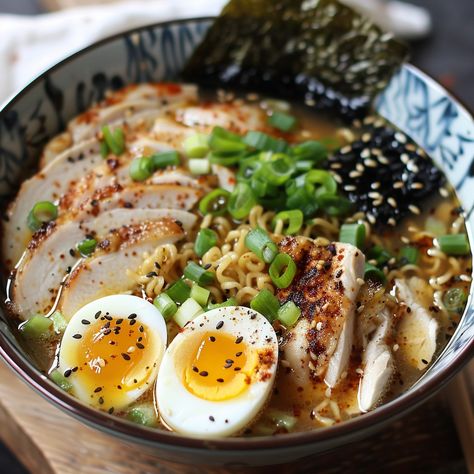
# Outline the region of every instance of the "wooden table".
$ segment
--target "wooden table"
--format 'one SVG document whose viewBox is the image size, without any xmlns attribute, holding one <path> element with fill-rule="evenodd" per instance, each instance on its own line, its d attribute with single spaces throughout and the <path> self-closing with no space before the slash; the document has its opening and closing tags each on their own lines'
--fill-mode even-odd
<svg viewBox="0 0 474 474">
<path fill-rule="evenodd" d="M 167 474 L 193 474 L 208 472 L 196 467 L 180 466 L 161 462 L 155 458 L 118 440 L 87 427 L 63 413 L 44 400 L 9 371 L 4 365 L 0 362 L 0 438 L 32 474 L 101 474 L 105 473 L 124 474 L 150 473 Z M 467 471 L 456 431 L 445 396 L 438 396 L 373 437 L 346 447 L 335 454 L 328 454 L 304 461 L 301 465 L 246 471 L 246 473 L 255 472 L 312 474 L 316 472 L 330 474 L 379 473 L 383 465 L 383 474 L 416 473 L 466 473 Z"/>
</svg>

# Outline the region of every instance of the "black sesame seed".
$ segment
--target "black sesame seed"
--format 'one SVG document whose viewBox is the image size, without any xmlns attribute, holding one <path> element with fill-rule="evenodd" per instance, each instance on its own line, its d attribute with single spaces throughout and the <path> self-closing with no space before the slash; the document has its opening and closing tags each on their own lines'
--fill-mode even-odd
<svg viewBox="0 0 474 474">
<path fill-rule="evenodd" d="M 224 379 L 220 378 L 218 378 L 217 381 L 219 383 L 223 383 L 224 381 Z"/>
<path fill-rule="evenodd" d="M 144 331 L 144 327 L 142 326 L 141 327 L 140 325 L 139 330 L 142 334 Z"/>
<path fill-rule="evenodd" d="M 222 328 L 224 324 L 224 321 L 219 321 L 216 326 L 217 331 L 218 330 Z"/>
<path fill-rule="evenodd" d="M 130 322 L 130 326 L 133 326 L 136 322 L 135 318 L 134 320 L 133 318 Z"/>
<path fill-rule="evenodd" d="M 206 371 L 201 371 L 199 374 L 199 375 L 204 377 L 208 376 L 208 372 Z"/>
<path fill-rule="evenodd" d="M 193 366 L 192 369 L 194 372 L 198 373 L 199 371 L 199 369 L 197 367 Z"/>
<path fill-rule="evenodd" d="M 215 342 L 216 340 L 217 339 L 213 336 L 210 336 L 209 339 L 211 342 Z"/>
<path fill-rule="evenodd" d="M 121 385 L 117 385 L 117 389 L 120 390 L 122 390 L 122 386 Z"/>
<path fill-rule="evenodd" d="M 130 355 L 126 353 L 123 353 L 121 354 L 124 360 L 129 361 L 131 359 Z"/>
<path fill-rule="evenodd" d="M 104 401 L 103 397 L 99 397 L 98 401 L 100 405 L 101 403 L 101 406 L 104 402 Z"/>
<path fill-rule="evenodd" d="M 107 329 L 108 328 L 110 327 L 110 321 L 106 322 L 103 326 L 103 328 Z"/>
<path fill-rule="evenodd" d="M 94 393 L 98 393 L 102 391 L 102 387 L 97 387 L 96 389 L 95 387 Z"/>
<path fill-rule="evenodd" d="M 128 318 L 129 319 L 131 319 L 132 320 L 137 318 L 137 314 L 133 313 L 129 315 Z"/>
<path fill-rule="evenodd" d="M 78 367 L 77 366 L 73 368 L 72 367 L 72 372 L 74 372 L 74 373 L 78 371 Z"/>
<path fill-rule="evenodd" d="M 74 249 L 71 248 L 69 251 L 69 254 L 73 257 L 75 257 L 76 254 Z"/>
<path fill-rule="evenodd" d="M 226 359 L 226 363 L 234 364 L 233 363 L 235 362 L 231 359 Z"/>
<path fill-rule="evenodd" d="M 136 344 L 137 348 L 142 349 L 144 349 L 145 346 L 141 343 L 137 342 Z"/>
<path fill-rule="evenodd" d="M 81 339 L 82 337 L 82 335 L 80 334 L 74 334 L 72 337 L 75 339 Z"/>
<path fill-rule="evenodd" d="M 227 363 L 224 365 L 224 369 L 225 367 L 226 369 L 231 367 L 232 365 L 232 363 Z"/>
<path fill-rule="evenodd" d="M 111 407 L 108 411 L 109 414 L 113 414 L 114 410 L 114 407 Z"/>
<path fill-rule="evenodd" d="M 122 324 L 123 320 L 122 318 L 118 319 L 117 319 L 115 324 L 118 325 Z"/>
<path fill-rule="evenodd" d="M 160 270 L 161 268 L 160 264 L 158 262 L 154 262 L 154 265 L 156 269 Z"/>
<path fill-rule="evenodd" d="M 64 377 L 68 378 L 71 375 L 72 371 L 71 369 L 67 369 L 64 373 Z"/>
<path fill-rule="evenodd" d="M 105 319 L 109 321 L 112 321 L 113 319 L 109 314 L 108 316 L 108 312 L 105 316 Z"/>
<path fill-rule="evenodd" d="M 214 420 L 216 419 L 212 416 L 209 416 L 209 420 L 212 422 L 216 421 Z"/>
<path fill-rule="evenodd" d="M 236 355 L 236 357 L 240 357 L 242 354 L 242 352 L 238 352 L 234 355 Z"/>
<path fill-rule="evenodd" d="M 112 330 L 109 328 L 108 328 L 103 331 L 103 335 L 107 335 L 111 334 Z"/>
<path fill-rule="evenodd" d="M 203 266 L 204 270 L 209 270 L 207 269 L 211 268 L 212 265 L 209 263 Z"/>
<path fill-rule="evenodd" d="M 90 321 L 84 319 L 80 322 L 84 325 L 89 325 L 90 323 Z"/>
<path fill-rule="evenodd" d="M 243 336 L 239 336 L 235 341 L 235 344 L 240 344 L 242 342 L 243 338 Z"/>
<path fill-rule="evenodd" d="M 159 275 L 154 271 L 152 271 L 146 274 L 147 279 L 148 278 L 156 277 Z"/>
<path fill-rule="evenodd" d="M 421 359 L 422 363 L 426 365 L 428 364 L 428 361 L 424 359 Z"/>
<path fill-rule="evenodd" d="M 241 367 L 236 367 L 235 366 L 234 371 L 240 371 L 241 369 Z"/>
</svg>

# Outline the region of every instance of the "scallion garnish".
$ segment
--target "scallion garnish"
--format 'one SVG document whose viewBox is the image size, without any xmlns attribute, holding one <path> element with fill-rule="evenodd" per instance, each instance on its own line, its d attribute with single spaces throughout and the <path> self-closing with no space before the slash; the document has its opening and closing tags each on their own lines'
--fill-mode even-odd
<svg viewBox="0 0 474 474">
<path fill-rule="evenodd" d="M 188 322 L 194 319 L 198 316 L 204 312 L 201 306 L 192 298 L 188 298 L 183 303 L 178 309 L 174 315 L 173 319 L 180 327 L 184 327 Z"/>
<path fill-rule="evenodd" d="M 211 168 L 209 160 L 205 158 L 197 158 L 195 159 L 189 159 L 188 164 L 190 172 L 194 175 L 202 175 L 209 174 L 211 170 Z"/>
<path fill-rule="evenodd" d="M 295 128 L 297 121 L 295 117 L 286 113 L 282 112 L 274 111 L 271 116 L 269 116 L 267 121 L 269 125 L 284 132 L 290 132 Z"/>
<path fill-rule="evenodd" d="M 284 304 L 278 309 L 278 319 L 284 326 L 289 327 L 293 326 L 297 321 L 301 315 L 301 311 L 299 307 L 294 304 L 296 303 L 289 301 Z"/>
<path fill-rule="evenodd" d="M 247 145 L 239 139 L 240 140 L 228 139 L 224 138 L 215 134 L 211 134 L 209 141 L 209 146 L 212 151 L 217 154 L 227 156 L 232 155 L 239 154 L 247 149 Z"/>
<path fill-rule="evenodd" d="M 282 153 L 278 153 L 273 156 L 271 160 L 264 163 L 258 173 L 259 178 L 270 183 L 271 184 L 277 186 L 284 184 L 291 176 L 295 169 L 294 165 L 289 156 Z"/>
<path fill-rule="evenodd" d="M 191 289 L 182 279 L 180 279 L 173 283 L 165 292 L 172 300 L 178 303 L 182 303 L 189 298 Z"/>
<path fill-rule="evenodd" d="M 286 196 L 286 207 L 292 209 L 300 209 L 303 213 L 305 217 L 311 217 L 316 212 L 318 208 L 318 204 L 314 195 L 314 190 L 312 185 L 308 186 L 304 185 L 300 187 L 297 186 L 293 180 L 292 186 L 288 186 L 286 189 L 287 198 Z"/>
<path fill-rule="evenodd" d="M 460 314 L 464 310 L 467 300 L 467 295 L 465 291 L 460 288 L 451 288 L 444 293 L 443 299 L 443 303 L 448 311 L 455 312 Z"/>
<path fill-rule="evenodd" d="M 319 184 L 323 187 L 324 193 L 326 193 L 334 195 L 337 191 L 337 184 L 333 176 L 328 172 L 324 170 L 312 170 L 305 174 L 305 181 L 314 184 Z"/>
<path fill-rule="evenodd" d="M 105 125 L 102 129 L 103 138 L 109 150 L 114 154 L 118 156 L 122 154 L 125 150 L 125 140 L 123 131 L 121 128 L 117 128 L 112 132 L 109 127 L 110 126 Z"/>
<path fill-rule="evenodd" d="M 348 199 L 343 196 L 324 193 L 325 194 L 316 194 L 316 201 L 319 207 L 319 208 L 323 209 L 326 214 L 332 216 L 343 216 L 348 214 L 352 207 L 352 203 Z"/>
<path fill-rule="evenodd" d="M 291 256 L 285 253 L 279 253 L 274 259 L 269 268 L 269 274 L 274 284 L 279 288 L 287 288 L 291 283 L 296 273 L 296 265 Z"/>
<path fill-rule="evenodd" d="M 185 277 L 201 285 L 208 285 L 213 283 L 215 279 L 215 273 L 205 269 L 196 263 L 191 261 L 185 267 L 183 272 Z"/>
<path fill-rule="evenodd" d="M 392 255 L 385 249 L 382 246 L 378 245 L 374 245 L 367 253 L 367 259 L 370 260 L 374 260 L 377 262 L 377 266 L 382 266 L 386 264 L 392 257 Z"/>
<path fill-rule="evenodd" d="M 343 224 L 340 229 L 339 240 L 341 242 L 350 244 L 359 248 L 359 249 L 363 249 L 365 245 L 366 231 L 365 225 L 361 223 L 356 223 L 354 224 Z"/>
<path fill-rule="evenodd" d="M 313 161 L 315 165 L 319 165 L 326 159 L 327 155 L 327 149 L 325 145 L 318 141 L 310 140 L 296 145 L 291 148 L 291 154 L 298 160 L 309 160 Z"/>
<path fill-rule="evenodd" d="M 205 196 L 206 197 L 202 198 L 199 204 L 199 208 L 200 212 L 204 215 L 209 214 L 216 215 L 223 215 L 227 211 L 227 207 L 230 194 L 229 192 L 225 190 L 220 188 L 216 188 Z"/>
<path fill-rule="evenodd" d="M 192 298 L 193 299 L 203 307 L 207 305 L 210 295 L 210 291 L 202 287 L 195 283 L 194 282 L 191 288 L 190 298 Z"/>
<path fill-rule="evenodd" d="M 165 320 L 169 321 L 176 312 L 178 308 L 175 302 L 166 292 L 165 293 L 161 293 L 155 297 L 153 303 L 160 312 Z"/>
<path fill-rule="evenodd" d="M 49 201 L 42 201 L 35 204 L 29 213 L 27 217 L 27 224 L 30 230 L 37 231 L 42 225 L 44 223 L 52 221 L 56 219 L 58 214 L 58 209 L 56 205 Z"/>
<path fill-rule="evenodd" d="M 64 317 L 60 311 L 56 311 L 48 318 L 52 321 L 53 325 L 53 328 L 56 333 L 60 333 L 64 332 L 68 324 L 68 322 Z"/>
<path fill-rule="evenodd" d="M 470 247 L 468 239 L 466 234 L 449 234 L 441 236 L 436 239 L 439 247 L 441 251 L 449 255 L 462 256 L 468 255 L 470 252 Z"/>
<path fill-rule="evenodd" d="M 77 244 L 77 250 L 79 251 L 82 256 L 86 257 L 92 254 L 94 251 L 97 245 L 97 241 L 95 239 L 91 238 L 86 238 Z"/>
<path fill-rule="evenodd" d="M 183 145 L 186 155 L 190 158 L 202 158 L 206 156 L 209 151 L 208 139 L 207 135 L 201 133 L 197 133 L 192 135 L 185 139 Z"/>
<path fill-rule="evenodd" d="M 274 259 L 278 253 L 278 249 L 277 245 L 273 242 L 269 236 L 264 230 L 260 228 L 256 228 L 251 230 L 245 237 L 245 246 L 251 251 L 256 254 L 259 259 L 266 263 L 271 263 Z"/>
<path fill-rule="evenodd" d="M 154 169 L 152 159 L 148 156 L 144 156 L 137 158 L 133 159 L 130 165 L 129 170 L 129 174 L 133 181 L 139 182 L 144 181 L 152 176 Z"/>
<path fill-rule="evenodd" d="M 278 139 L 259 131 L 249 131 L 243 138 L 243 142 L 249 146 L 257 150 L 264 151 L 270 151 L 276 153 L 286 153 L 289 149 L 288 145 L 284 140 Z"/>
<path fill-rule="evenodd" d="M 144 403 L 130 409 L 127 414 L 127 419 L 137 424 L 151 427 L 155 426 L 156 422 L 156 413 L 154 407 L 152 403 Z"/>
<path fill-rule="evenodd" d="M 380 283 L 385 283 L 386 279 L 386 277 L 383 271 L 377 267 L 371 264 L 367 263 L 366 262 L 364 269 L 364 279 L 368 280 L 377 281 L 382 282 Z"/>
<path fill-rule="evenodd" d="M 57 385 L 63 390 L 68 392 L 68 391 L 72 390 L 72 385 L 64 375 L 57 369 L 55 369 L 49 374 L 49 378 Z"/>
<path fill-rule="evenodd" d="M 25 322 L 20 325 L 19 329 L 25 336 L 34 338 L 47 337 L 51 336 L 52 332 L 53 324 L 52 320 L 41 315 L 34 315 Z"/>
<path fill-rule="evenodd" d="M 251 300 L 250 305 L 251 308 L 265 316 L 271 323 L 278 317 L 278 310 L 280 307 L 279 301 L 268 289 L 264 288 Z"/>
<path fill-rule="evenodd" d="M 251 188 L 247 183 L 243 182 L 239 182 L 235 187 L 229 197 L 228 206 L 228 210 L 234 219 L 241 220 L 248 216 L 252 208 L 256 203 L 256 199 L 253 192 Z"/>
<path fill-rule="evenodd" d="M 283 234 L 288 235 L 292 235 L 297 233 L 301 229 L 303 222 L 304 217 L 302 211 L 298 209 L 294 209 L 292 210 L 282 211 L 275 215 L 272 221 L 273 228 L 275 226 L 277 221 L 281 220 L 287 226 L 282 229 Z"/>
<path fill-rule="evenodd" d="M 180 164 L 179 156 L 177 152 L 173 150 L 169 150 L 171 151 L 166 151 L 158 153 L 151 155 L 152 167 L 154 171 L 156 170 L 165 168 L 169 166 L 176 166 Z"/>
<path fill-rule="evenodd" d="M 419 250 L 417 247 L 409 246 L 404 246 L 400 249 L 399 256 L 399 260 L 402 265 L 407 264 L 416 265 L 418 262 L 420 254 Z"/>
<path fill-rule="evenodd" d="M 225 301 L 221 303 L 214 303 L 216 304 L 209 303 L 206 308 L 206 311 L 209 311 L 215 309 L 224 307 L 235 306 L 237 305 L 237 301 L 234 297 L 230 297 Z"/>
<path fill-rule="evenodd" d="M 216 233 L 212 229 L 204 228 L 198 232 L 195 240 L 194 247 L 195 253 L 201 258 L 206 252 L 217 244 L 218 238 Z"/>
</svg>

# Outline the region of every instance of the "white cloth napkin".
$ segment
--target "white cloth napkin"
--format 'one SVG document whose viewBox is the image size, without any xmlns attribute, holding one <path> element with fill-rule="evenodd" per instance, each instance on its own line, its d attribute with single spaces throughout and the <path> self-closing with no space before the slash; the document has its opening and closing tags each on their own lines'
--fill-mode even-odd
<svg viewBox="0 0 474 474">
<path fill-rule="evenodd" d="M 100 6 L 80 7 L 59 12 L 30 17 L 13 15 L 0 15 L 0 104 L 11 94 L 23 87 L 41 72 L 70 54 L 100 39 L 128 29 L 165 20 L 213 15 L 218 14 L 227 0 L 141 0 L 116 3 Z M 413 37 L 427 32 L 431 26 L 429 16 L 424 9 L 396 1 L 374 0 L 343 0 L 370 15 L 386 29 L 402 35 Z"/>
</svg>

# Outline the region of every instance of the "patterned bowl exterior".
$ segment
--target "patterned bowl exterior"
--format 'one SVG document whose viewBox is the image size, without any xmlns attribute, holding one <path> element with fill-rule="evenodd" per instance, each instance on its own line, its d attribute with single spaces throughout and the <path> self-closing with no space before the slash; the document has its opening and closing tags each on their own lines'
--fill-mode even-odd
<svg viewBox="0 0 474 474">
<path fill-rule="evenodd" d="M 84 111 L 94 102 L 103 99 L 106 90 L 119 88 L 127 84 L 149 81 L 172 80 L 181 69 L 186 59 L 200 41 L 212 21 L 209 17 L 163 23 L 134 30 L 102 41 L 70 57 L 44 73 L 6 104 L 0 112 L 0 198 L 5 198 L 15 193 L 22 178 L 34 170 L 40 152 L 46 141 L 64 129 L 69 119 Z M 142 448 L 151 449 L 159 457 L 179 462 L 211 464 L 230 467 L 287 462 L 341 445 L 371 433 L 388 421 L 420 403 L 442 387 L 472 356 L 474 347 L 474 305 L 471 293 L 466 311 L 455 334 L 441 355 L 418 383 L 397 399 L 363 416 L 330 428 L 273 438 L 246 439 L 242 438 L 211 441 L 184 438 L 176 434 L 147 429 L 96 411 L 63 392 L 36 370 L 19 346 L 7 324 L 0 318 L 0 353 L 11 368 L 32 387 L 54 404 L 83 422 L 128 441 L 140 444 Z M 432 156 L 454 185 L 466 212 L 470 230 L 473 224 L 474 194 L 474 121 L 468 112 L 438 84 L 414 67 L 405 64 L 376 102 L 377 111 L 410 136 Z"/>
</svg>

